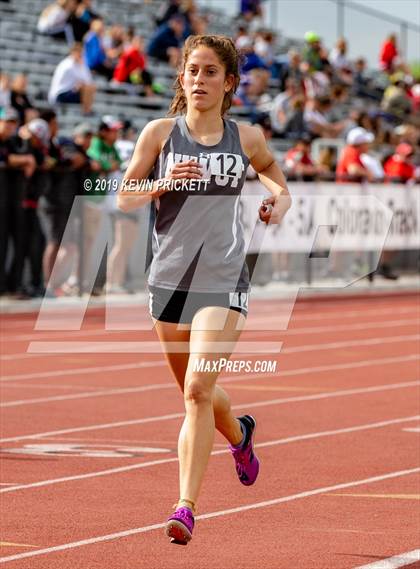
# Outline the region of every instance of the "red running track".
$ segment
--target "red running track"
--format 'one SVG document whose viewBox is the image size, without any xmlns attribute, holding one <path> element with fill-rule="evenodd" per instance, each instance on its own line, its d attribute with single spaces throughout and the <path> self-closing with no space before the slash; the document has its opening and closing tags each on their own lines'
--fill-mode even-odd
<svg viewBox="0 0 420 569">
<path fill-rule="evenodd" d="M 268 373 L 223 373 L 219 379 L 230 394 L 238 414 L 248 410 L 258 419 L 257 451 L 261 460 L 261 475 L 253 488 L 240 486 L 223 439 L 218 434 L 201 494 L 194 540 L 185 548 L 170 545 L 162 528 L 177 496 L 177 436 L 184 411 L 181 397 L 160 353 L 99 353 L 31 354 L 26 351 L 37 342 L 120 342 L 154 341 L 154 331 L 105 331 L 103 312 L 96 310 L 89 313 L 80 332 L 34 331 L 35 315 L 3 316 L 1 340 L 1 501 L 2 513 L 1 564 L 28 569 L 87 569 L 98 567 L 105 569 L 352 569 L 402 554 L 399 566 L 416 567 L 420 562 L 404 561 L 403 554 L 419 548 L 420 509 L 419 301 L 414 295 L 387 297 L 297 302 L 287 331 L 269 330 L 283 306 L 280 301 L 253 301 L 245 341 L 284 342 L 280 353 L 273 355 L 236 355 L 233 359 L 276 360 L 277 371 Z M 140 309 L 142 321 L 147 322 L 146 309 Z M 254 330 L 265 321 L 267 331 Z"/>
</svg>

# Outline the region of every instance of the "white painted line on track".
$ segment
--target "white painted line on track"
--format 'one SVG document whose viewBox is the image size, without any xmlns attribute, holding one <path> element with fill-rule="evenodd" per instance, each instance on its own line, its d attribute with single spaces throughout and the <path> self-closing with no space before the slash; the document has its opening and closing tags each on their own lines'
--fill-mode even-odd
<svg viewBox="0 0 420 569">
<path fill-rule="evenodd" d="M 355 569 L 396 569 L 410 565 L 420 560 L 420 548 L 412 551 L 404 553 L 385 559 L 365 565 L 356 567 Z"/>
<path fill-rule="evenodd" d="M 71 342 L 66 341 L 60 342 L 32 342 L 27 350 L 43 354 L 47 356 L 54 353 L 65 354 L 73 353 L 82 354 L 96 354 L 103 353 L 107 354 L 136 353 L 161 353 L 162 349 L 160 344 L 155 341 L 150 342 L 142 341 L 131 342 L 124 340 L 118 342 L 100 341 L 89 342 L 85 341 Z M 335 349 L 343 347 L 359 347 L 392 343 L 416 341 L 420 339 L 419 334 L 400 336 L 384 337 L 306 345 L 287 348 L 282 348 L 282 343 L 264 342 L 259 341 L 255 342 L 238 341 L 232 354 L 233 358 L 238 358 L 240 354 L 246 354 L 253 357 L 257 354 L 282 354 Z M 229 344 L 225 342 L 212 342 L 208 350 L 215 355 L 227 351 Z M 168 351 L 184 352 L 188 351 L 189 342 L 173 342 L 167 344 Z"/>
<path fill-rule="evenodd" d="M 18 374 L 3 376 L 0 383 L 30 379 L 49 379 L 47 378 L 55 379 L 59 376 L 70 376 L 74 375 L 113 372 L 156 367 L 167 367 L 167 361 L 163 360 L 150 361 L 126 364 L 120 364 L 105 366 L 96 366 L 68 369 L 62 369 L 50 371 L 25 374 Z M 288 370 L 281 372 L 281 375 L 299 375 L 301 369 L 303 374 L 309 371 L 324 371 L 357 367 L 363 367 L 367 365 L 381 365 L 389 363 L 399 363 L 405 361 L 416 360 L 420 359 L 420 355 L 417 353 L 407 355 L 385 358 L 362 360 L 350 363 L 336 364 L 303 368 L 299 368 L 294 370 Z"/>
<path fill-rule="evenodd" d="M 91 391 L 60 395 L 53 395 L 46 397 L 42 397 L 27 399 L 5 401 L 4 403 L 0 403 L 0 408 L 8 408 L 26 405 L 32 405 L 53 402 L 91 398 L 102 396 L 107 396 L 122 395 L 130 393 L 137 393 L 177 387 L 176 383 L 172 382 L 170 383 L 152 384 L 136 387 L 130 387 L 113 389 L 112 387 L 108 388 L 103 388 L 87 387 Z M 255 378 L 256 377 L 260 378 L 262 374 L 249 374 L 231 377 L 228 382 L 242 381 Z M 288 373 L 267 374 L 264 375 L 265 378 L 276 377 L 282 377 Z M 383 343 L 383 339 L 379 338 L 371 341 L 366 341 L 367 345 L 378 343 Z M 320 345 L 323 350 L 322 344 L 314 346 L 304 346 L 302 351 L 306 351 L 306 347 L 318 350 Z M 63 386 L 57 385 L 51 386 L 43 386 L 43 388 L 58 389 L 63 389 Z M 335 343 L 330 346 L 332 347 L 324 349 L 335 349 L 339 347 L 345 347 L 339 343 Z M 405 336 L 399 341 L 408 341 L 412 339 L 412 336 Z M 225 382 L 228 378 L 224 377 L 218 380 Z M 72 386 L 67 387 L 71 389 L 75 389 L 78 387 Z M 346 346 L 351 346 L 353 343 L 345 343 Z M 294 353 L 295 348 L 290 348 L 290 351 Z M 414 337 L 420 340 L 420 335 Z M 297 350 L 301 351 L 300 346 Z M 82 385 L 80 388 L 85 389 Z M 12 384 L 11 387 L 16 387 Z"/>
<path fill-rule="evenodd" d="M 257 332 L 260 334 L 278 332 L 285 335 L 304 335 L 333 332 L 353 330 L 391 328 L 401 326 L 418 325 L 418 318 L 411 318 L 409 319 L 385 320 L 379 322 L 376 320 L 372 322 L 354 324 L 305 327 L 288 329 L 277 328 L 277 327 L 259 330 L 254 328 L 245 328 L 244 331 L 253 332 Z M 2 338 L 1 344 L 13 343 L 23 341 L 31 341 L 33 342 L 45 340 L 55 340 L 58 336 L 61 338 L 76 338 L 80 339 L 92 336 L 114 335 L 117 339 L 118 335 L 132 333 L 133 330 L 87 330 L 65 331 L 58 330 L 50 332 L 40 331 L 35 331 L 31 334 L 27 334 Z M 269 325 L 271 320 L 275 323 L 278 322 L 278 315 L 271 318 L 264 318 L 263 323 Z M 134 330 L 137 332 L 145 332 L 154 333 L 152 325 L 150 329 Z"/>
<path fill-rule="evenodd" d="M 299 396 L 244 403 L 232 405 L 232 409 L 256 408 L 296 402 L 301 402 L 365 394 L 416 387 L 420 385 L 420 380 L 416 380 L 400 383 L 378 385 L 369 387 L 349 389 L 330 392 Z M 119 427 L 166 421 L 184 417 L 185 412 L 178 412 L 159 416 L 143 417 L 143 418 L 103 424 L 99 424 L 45 432 L 4 438 L 0 439 L 0 443 L 34 439 L 37 439 L 48 436 L 53 436 L 77 432 L 83 432 L 95 430 L 100 430 Z"/>
<path fill-rule="evenodd" d="M 317 318 L 324 320 L 330 318 L 334 319 L 335 318 L 342 320 L 344 318 L 352 318 L 358 316 L 362 316 L 364 317 L 372 315 L 376 317 L 383 314 L 391 314 L 394 316 L 398 314 L 412 314 L 419 308 L 415 306 L 397 309 L 395 308 L 388 308 L 380 310 L 356 310 L 344 312 L 340 311 L 329 313 L 322 312 L 303 315 L 293 315 L 293 321 L 300 321 L 313 320 Z M 25 352 L 25 353 L 6 354 L 0 355 L 0 361 L 12 361 L 22 359 L 34 358 L 43 356 L 43 354 Z M 273 307 L 268 307 L 269 314 L 266 315 L 268 319 L 273 312 Z M 253 322 L 254 320 L 251 316 L 247 317 Z M 10 327 L 10 323 L 8 323 L 8 328 Z M 54 354 L 57 356 L 60 354 Z"/>
<path fill-rule="evenodd" d="M 4 493 L 15 492 L 27 489 L 36 488 L 80 480 L 93 478 L 127 472 L 159 465 L 178 462 L 178 457 L 174 457 L 138 463 L 130 465 L 83 474 L 75 475 L 25 484 L 20 484 L 13 487 L 0 490 L 0 493 Z M 262 448 L 327 437 L 361 431 L 381 428 L 394 425 L 418 420 L 420 416 L 416 416 L 406 417 L 371 423 L 338 429 L 304 434 L 265 442 L 256 444 L 256 448 Z M 230 453 L 228 449 L 212 451 L 212 455 L 220 455 Z"/>
<path fill-rule="evenodd" d="M 197 520 L 203 520 L 274 506 L 280 504 L 327 493 L 334 491 L 363 485 L 412 474 L 419 472 L 420 468 L 412 468 L 405 470 L 397 471 L 364 479 L 314 489 L 287 496 L 279 497 L 273 499 L 200 515 L 195 518 Z M 148 532 L 164 528 L 167 523 L 159 523 L 105 535 L 59 545 L 37 550 L 13 555 L 0 558 L 0 563 L 6 563 L 18 560 L 77 548 Z"/>
</svg>

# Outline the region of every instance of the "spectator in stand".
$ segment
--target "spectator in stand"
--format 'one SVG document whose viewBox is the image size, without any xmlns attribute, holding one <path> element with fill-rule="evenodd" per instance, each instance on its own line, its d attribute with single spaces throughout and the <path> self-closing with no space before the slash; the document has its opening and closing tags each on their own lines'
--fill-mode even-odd
<svg viewBox="0 0 420 569">
<path fill-rule="evenodd" d="M 382 98 L 382 91 L 374 85 L 372 81 L 366 75 L 366 60 L 361 57 L 356 60 L 354 64 L 353 77 L 352 92 L 354 96 L 358 97 L 371 99 L 379 102 Z"/>
<path fill-rule="evenodd" d="M 411 114 L 412 110 L 412 101 L 408 93 L 409 87 L 406 81 L 403 73 L 397 73 L 392 78 L 392 84 L 385 89 L 381 105 L 382 109 L 388 113 L 395 115 L 401 118 L 404 118 Z"/>
<path fill-rule="evenodd" d="M 69 56 L 59 63 L 54 72 L 49 92 L 48 99 L 51 104 L 62 103 L 81 104 L 84 115 L 90 115 L 92 111 L 92 107 L 96 91 L 90 71 L 83 60 L 83 49 L 81 44 L 75 43 L 71 48 Z"/>
<path fill-rule="evenodd" d="M 313 181 L 320 172 L 320 168 L 316 166 L 311 157 L 311 142 L 309 137 L 301 137 L 291 149 L 289 149 L 284 158 L 284 163 L 285 173 L 289 176 L 287 177 L 306 181 Z"/>
<path fill-rule="evenodd" d="M 396 148 L 394 154 L 384 163 L 384 170 L 388 181 L 399 183 L 406 183 L 415 179 L 415 168 L 412 159 L 414 155 L 414 149 L 409 143 L 400 143 Z"/>
<path fill-rule="evenodd" d="M 31 116 L 31 112 L 34 108 L 27 95 L 27 76 L 24 74 L 17 74 L 12 82 L 11 89 L 11 106 L 15 108 L 19 115 L 19 120 L 21 125 L 35 117 Z"/>
<path fill-rule="evenodd" d="M 326 115 L 331 108 L 332 104 L 330 97 L 318 96 L 307 101 L 304 113 L 304 118 L 306 127 L 309 133 L 315 137 L 325 137 L 336 138 L 342 133 L 346 126 L 347 122 L 346 120 L 337 122 L 330 122 Z"/>
<path fill-rule="evenodd" d="M 274 47 L 274 39 L 275 37 L 273 32 L 269 30 L 260 30 L 256 32 L 255 37 L 254 49 L 256 54 L 260 57 L 267 67 L 268 69 L 272 69 L 275 60 Z"/>
<path fill-rule="evenodd" d="M 107 29 L 104 35 L 103 40 L 103 45 L 106 52 L 107 56 L 110 61 L 113 68 L 115 68 L 119 58 L 123 52 L 127 38 L 126 31 L 124 27 L 120 25 L 113 25 Z"/>
<path fill-rule="evenodd" d="M 249 36 L 243 36 L 237 39 L 236 43 L 236 47 L 239 52 L 244 56 L 244 61 L 240 69 L 241 73 L 247 73 L 253 69 L 262 69 L 266 70 L 268 76 L 268 68 L 264 62 L 256 53 L 254 49 L 254 40 Z"/>
<path fill-rule="evenodd" d="M 69 19 L 69 23 L 72 29 L 73 33 L 74 41 L 78 42 L 82 42 L 85 35 L 89 30 L 91 21 L 101 17 L 91 9 L 91 0 L 77 0 L 77 6 L 75 10 L 71 15 Z"/>
<path fill-rule="evenodd" d="M 184 20 L 184 26 L 183 39 L 186 39 L 190 35 L 198 32 L 194 32 L 193 27 L 193 21 L 197 15 L 197 9 L 194 0 L 169 0 L 168 4 L 163 4 L 161 8 L 160 13 L 155 19 L 157 26 L 161 26 L 166 23 L 168 23 L 172 16 L 177 15 L 182 16 Z"/>
<path fill-rule="evenodd" d="M 373 181 L 374 177 L 370 171 L 363 163 L 361 156 L 369 151 L 369 145 L 374 141 L 374 135 L 361 127 L 355 127 L 347 134 L 347 144 L 343 149 L 339 157 L 336 173 L 336 180 L 339 182 L 352 182 Z"/>
<path fill-rule="evenodd" d="M 320 36 L 316 33 L 311 31 L 306 33 L 304 37 L 306 44 L 303 50 L 302 57 L 305 71 L 313 72 L 317 71 L 322 72 L 329 64 L 329 62 L 322 45 Z"/>
<path fill-rule="evenodd" d="M 105 26 L 103 20 L 99 18 L 91 21 L 90 30 L 86 35 L 84 39 L 84 52 L 86 64 L 90 70 L 104 76 L 109 80 L 112 79 L 114 71 L 114 66 L 112 60 L 115 54 L 112 50 L 106 50 L 104 43 Z"/>
<path fill-rule="evenodd" d="M 347 69 L 351 66 L 350 62 L 347 56 L 347 41 L 343 38 L 339 38 L 337 41 L 335 46 L 330 52 L 328 59 L 331 64 L 334 68 L 338 70 Z"/>
<path fill-rule="evenodd" d="M 168 22 L 163 24 L 156 30 L 151 39 L 147 49 L 147 54 L 160 60 L 169 63 L 172 67 L 177 67 L 181 58 L 181 48 L 185 25 L 185 21 L 183 17 L 177 13 L 170 17 Z"/>
<path fill-rule="evenodd" d="M 246 22 L 251 22 L 255 18 L 262 19 L 263 15 L 262 11 L 261 0 L 240 0 L 239 17 L 243 17 Z"/>
<path fill-rule="evenodd" d="M 286 80 L 289 78 L 293 79 L 296 83 L 303 85 L 304 74 L 301 67 L 302 61 L 300 53 L 294 49 L 290 49 L 287 55 L 287 62 L 281 66 L 280 77 L 280 91 L 284 91 L 286 88 Z"/>
<path fill-rule="evenodd" d="M 68 22 L 69 18 L 76 8 L 76 0 L 58 0 L 50 4 L 43 10 L 38 20 L 37 29 L 39 33 L 58 39 L 64 39 L 70 44 L 72 44 L 74 40 L 72 29 Z"/>
<path fill-rule="evenodd" d="M 392 73 L 395 64 L 398 59 L 397 39 L 395 34 L 390 34 L 383 43 L 381 47 L 379 59 L 380 63 L 380 68 L 384 71 L 388 73 Z"/>
<path fill-rule="evenodd" d="M 272 109 L 271 107 L 270 117 L 273 133 L 278 136 L 284 135 L 286 130 L 287 125 L 293 113 L 292 103 L 297 95 L 301 94 L 301 90 L 300 85 L 296 83 L 296 81 L 291 78 L 286 80 L 285 91 L 276 96 L 272 103 Z"/>
<path fill-rule="evenodd" d="M 114 72 L 113 80 L 119 82 L 124 83 L 139 84 L 143 85 L 146 96 L 153 96 L 154 94 L 152 87 L 152 77 L 150 73 L 146 68 L 147 62 L 144 52 L 144 44 L 143 39 L 139 36 L 133 36 L 128 46 L 121 55 Z"/>
</svg>

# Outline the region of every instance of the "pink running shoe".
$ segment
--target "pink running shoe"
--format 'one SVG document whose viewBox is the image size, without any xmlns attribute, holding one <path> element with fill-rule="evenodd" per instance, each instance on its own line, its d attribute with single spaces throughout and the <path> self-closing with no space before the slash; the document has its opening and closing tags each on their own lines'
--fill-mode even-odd
<svg viewBox="0 0 420 569">
<path fill-rule="evenodd" d="M 253 485 L 256 480 L 259 472 L 259 461 L 255 454 L 253 449 L 256 426 L 256 420 L 250 415 L 245 415 L 238 418 L 241 423 L 244 434 L 245 432 L 244 440 L 240 446 L 236 446 L 228 445 L 235 460 L 236 469 L 240 482 L 247 486 Z"/>
<path fill-rule="evenodd" d="M 176 509 L 172 516 L 168 519 L 165 530 L 166 535 L 171 538 L 171 543 L 182 545 L 187 545 L 192 538 L 192 533 L 194 526 L 194 516 L 190 509 L 185 507 L 181 507 Z"/>
</svg>

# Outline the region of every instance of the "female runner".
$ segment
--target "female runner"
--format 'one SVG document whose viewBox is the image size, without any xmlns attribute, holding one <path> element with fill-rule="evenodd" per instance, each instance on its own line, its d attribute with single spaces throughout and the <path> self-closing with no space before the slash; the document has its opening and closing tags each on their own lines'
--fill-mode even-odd
<svg viewBox="0 0 420 569">
<path fill-rule="evenodd" d="M 176 93 L 168 113 L 177 117 L 153 120 L 142 130 L 119 192 L 118 206 L 126 212 L 153 201 L 157 212 L 153 232 L 153 259 L 148 280 L 150 295 L 150 312 L 170 368 L 184 395 L 185 415 L 178 442 L 179 470 L 179 500 L 166 525 L 166 533 L 173 543 L 185 545 L 191 540 L 198 496 L 213 444 L 215 428 L 226 437 L 235 462 L 241 484 L 252 485 L 258 477 L 259 463 L 253 449 L 256 421 L 251 415 L 234 418 L 228 394 L 215 382 L 220 372 L 212 365 L 200 368 L 195 363 L 205 360 L 212 363 L 222 357 L 229 359 L 246 321 L 249 284 L 242 227 L 238 218 L 239 200 L 248 164 L 252 165 L 260 180 L 272 194 L 259 208 L 259 218 L 266 223 L 279 223 L 291 204 L 284 176 L 266 144 L 262 131 L 257 127 L 224 118 L 239 82 L 238 54 L 231 39 L 224 36 L 189 36 L 184 45 L 182 70 L 176 80 Z M 152 171 L 154 180 L 152 191 L 146 191 L 136 183 L 147 178 Z"/>
</svg>

